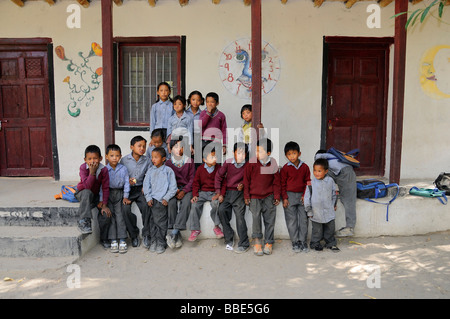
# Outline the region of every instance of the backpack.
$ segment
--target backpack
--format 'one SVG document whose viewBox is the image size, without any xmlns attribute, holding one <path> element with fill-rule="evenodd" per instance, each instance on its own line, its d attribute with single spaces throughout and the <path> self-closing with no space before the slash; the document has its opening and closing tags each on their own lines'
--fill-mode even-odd
<svg viewBox="0 0 450 319">
<path fill-rule="evenodd" d="M 387 206 L 386 221 L 388 221 L 388 212 L 389 206 L 397 197 L 399 193 L 399 185 L 395 183 L 387 184 L 387 185 L 383 182 L 379 180 L 373 179 L 365 179 L 367 180 L 357 181 L 357 198 L 364 199 L 371 202 L 385 205 Z M 387 202 L 379 202 L 371 199 L 373 198 L 377 199 L 385 197 L 388 195 L 388 189 L 392 187 L 396 187 L 397 191 L 394 197 Z"/>
<path fill-rule="evenodd" d="M 333 158 L 328 158 L 328 160 L 332 160 L 336 159 L 340 162 L 350 165 L 356 168 L 360 168 L 360 162 L 354 158 L 359 154 L 359 149 L 354 149 L 346 153 L 338 150 L 333 147 L 332 147 L 326 152 L 336 156 Z"/>
<path fill-rule="evenodd" d="M 447 192 L 436 189 L 438 188 L 432 189 L 418 188 L 414 186 L 409 190 L 409 194 L 412 195 L 426 197 L 432 198 L 436 198 L 444 205 L 446 205 L 448 200 L 445 194 Z"/>
<path fill-rule="evenodd" d="M 434 182 L 434 184 L 437 188 L 438 190 L 445 191 L 445 195 L 450 195 L 450 173 L 446 173 L 442 172 L 436 179 Z"/>
<path fill-rule="evenodd" d="M 62 199 L 66 200 L 70 202 L 80 202 L 76 199 L 75 194 L 77 191 L 77 187 L 73 185 L 63 185 L 61 188 L 61 193 L 54 195 L 55 199 Z"/>
</svg>

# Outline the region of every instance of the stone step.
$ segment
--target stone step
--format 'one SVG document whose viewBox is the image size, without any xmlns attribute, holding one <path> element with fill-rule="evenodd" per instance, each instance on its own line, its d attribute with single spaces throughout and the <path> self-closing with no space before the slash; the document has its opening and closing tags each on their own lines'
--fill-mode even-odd
<svg viewBox="0 0 450 319">
<path fill-rule="evenodd" d="M 0 207 L 0 226 L 71 226 L 75 226 L 78 219 L 77 214 L 78 207 L 74 206 L 66 207 L 49 207 L 29 206 L 27 207 Z"/>
<path fill-rule="evenodd" d="M 77 227 L 65 226 L 45 226 L 41 227 L 27 226 L 0 226 L 0 257 L 58 257 L 69 256 L 80 257 L 98 243 L 98 231 L 95 231 L 95 226 L 93 225 L 94 232 L 88 235 L 80 233 Z"/>
</svg>

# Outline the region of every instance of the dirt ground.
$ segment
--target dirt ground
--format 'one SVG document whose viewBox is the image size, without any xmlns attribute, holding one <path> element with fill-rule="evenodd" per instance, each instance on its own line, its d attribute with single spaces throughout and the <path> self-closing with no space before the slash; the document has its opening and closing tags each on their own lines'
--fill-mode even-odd
<svg viewBox="0 0 450 319">
<path fill-rule="evenodd" d="M 336 298 L 351 299 L 392 299 L 409 298 L 450 299 L 450 231 L 425 235 L 406 237 L 350 238 L 340 239 L 338 245 L 342 251 L 335 253 L 330 251 L 299 253 L 292 252 L 290 241 L 277 239 L 272 255 L 259 257 L 253 255 L 252 249 L 241 255 L 226 250 L 222 240 L 206 239 L 193 243 L 185 241 L 182 248 L 175 250 L 168 249 L 162 254 L 151 253 L 142 246 L 133 249 L 130 245 L 127 254 L 113 254 L 98 245 L 69 267 L 64 259 L 30 259 L 25 266 L 14 266 L 14 259 L 0 259 L 0 298 L 16 299 L 21 298 L 29 299 L 126 298 L 195 299 L 280 299 L 332 299 Z"/>
</svg>

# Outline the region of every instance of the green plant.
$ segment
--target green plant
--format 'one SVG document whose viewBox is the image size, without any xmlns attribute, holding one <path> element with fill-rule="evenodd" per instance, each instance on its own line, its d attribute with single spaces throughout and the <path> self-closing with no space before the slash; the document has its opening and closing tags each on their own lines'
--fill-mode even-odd
<svg viewBox="0 0 450 319">
<path fill-rule="evenodd" d="M 430 9 L 436 6 L 438 6 L 438 18 L 442 18 L 443 13 L 445 4 L 447 0 L 435 0 L 432 2 L 424 8 L 417 9 L 411 13 L 405 25 L 406 30 L 409 26 L 413 26 L 417 21 L 423 22 L 428 14 L 433 15 L 430 13 Z M 393 18 L 398 17 L 398 16 L 410 13 L 410 11 L 406 11 L 408 12 L 402 12 L 397 14 L 393 16 Z M 420 16 L 420 20 L 418 20 L 419 18 Z"/>
</svg>

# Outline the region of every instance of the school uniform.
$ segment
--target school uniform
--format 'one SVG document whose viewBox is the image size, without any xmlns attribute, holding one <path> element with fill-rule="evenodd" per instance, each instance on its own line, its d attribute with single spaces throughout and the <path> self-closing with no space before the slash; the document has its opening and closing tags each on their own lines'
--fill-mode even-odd
<svg viewBox="0 0 450 319">
<path fill-rule="evenodd" d="M 190 146 L 193 142 L 193 117 L 183 111 L 182 117 L 178 117 L 176 113 L 169 118 L 168 122 L 167 133 L 167 138 L 171 135 L 176 136 L 183 136 L 183 140 L 186 139 L 188 143 L 186 144 Z"/>
<path fill-rule="evenodd" d="M 217 164 L 209 168 L 205 162 L 204 164 L 199 166 L 196 171 L 193 184 L 193 196 L 198 198 L 197 202 L 193 203 L 191 207 L 191 230 L 201 230 L 200 219 L 202 215 L 204 203 L 210 200 L 211 204 L 211 208 L 210 215 L 215 225 L 220 225 L 220 220 L 218 214 L 218 210 L 219 204 L 218 200 L 212 200 L 212 198 L 215 194 L 215 177 L 217 172 L 220 168 L 220 164 Z"/>
<path fill-rule="evenodd" d="M 142 191 L 143 183 L 145 175 L 151 162 L 151 159 L 144 155 L 140 157 L 138 161 L 135 160 L 131 153 L 121 159 L 120 163 L 126 167 L 130 178 L 136 179 L 136 184 L 130 187 L 128 199 L 132 202 L 136 203 L 142 216 L 142 221 L 143 225 L 142 232 L 142 237 L 150 236 L 151 221 L 150 220 L 150 211 Z M 127 205 L 123 205 L 123 212 L 128 233 L 132 239 L 138 238 L 139 234 L 139 229 L 137 226 L 137 217 L 131 210 L 132 204 Z"/>
<path fill-rule="evenodd" d="M 196 169 L 202 162 L 202 158 L 200 150 L 201 150 L 202 146 L 202 132 L 200 118 L 200 113 L 203 111 L 199 108 L 196 114 L 194 114 L 191 108 L 190 106 L 186 111 L 185 113 L 192 117 L 193 123 L 193 140 L 191 141 L 191 145 L 194 150 L 194 154 L 190 157 L 197 163 L 195 163 Z M 196 156 L 195 149 L 196 145 L 199 151 L 198 154 L 200 154 L 197 158 Z"/>
<path fill-rule="evenodd" d="M 312 231 L 310 245 L 311 248 L 315 248 L 321 246 L 320 242 L 323 238 L 326 243 L 326 247 L 336 246 L 336 240 L 334 236 L 335 226 L 335 219 L 336 215 L 334 209 L 337 197 L 335 184 L 333 180 L 330 176 L 325 176 L 322 180 L 314 179 L 311 180 L 311 191 L 309 187 L 307 187 L 305 192 L 304 201 L 305 209 L 309 217 L 311 217 L 312 227 Z"/>
<path fill-rule="evenodd" d="M 199 119 L 201 121 L 199 124 L 202 130 L 202 140 L 207 141 L 219 141 L 223 143 L 223 145 L 227 145 L 227 127 L 226 118 L 225 114 L 220 111 L 216 108 L 215 112 L 212 114 L 207 111 L 207 109 L 203 110 L 200 114 Z"/>
<path fill-rule="evenodd" d="M 259 160 L 252 158 L 245 168 L 243 183 L 244 185 L 244 199 L 250 199 L 250 203 L 249 208 L 252 214 L 253 221 L 252 230 L 252 238 L 256 238 L 260 239 L 264 237 L 266 244 L 274 244 L 274 231 L 276 216 L 276 207 L 273 203 L 274 200 L 280 200 L 280 176 L 276 159 L 270 158 L 264 163 Z M 263 237 L 261 218 L 264 220 L 264 235 Z"/>
<path fill-rule="evenodd" d="M 175 196 L 169 200 L 168 211 L 168 229 L 172 229 L 185 230 L 191 208 L 192 190 L 192 186 L 195 174 L 195 166 L 193 160 L 186 156 L 182 156 L 181 159 L 177 160 L 172 157 L 171 160 L 166 161 L 165 165 L 174 171 L 177 183 L 177 189 L 185 193 L 184 197 L 179 201 Z M 179 208 L 177 207 L 179 202 Z"/>
<path fill-rule="evenodd" d="M 232 211 L 234 211 L 236 220 L 236 227 L 239 239 L 238 247 L 248 248 L 250 244 L 247 231 L 248 231 L 245 219 L 245 215 L 246 207 L 242 190 L 240 191 L 237 190 L 238 185 L 242 183 L 245 169 L 246 162 L 240 163 L 238 164 L 233 157 L 232 159 L 227 159 L 218 171 L 215 178 L 215 183 L 216 193 L 220 193 L 224 198 L 223 202 L 219 204 L 219 208 L 218 212 L 220 221 L 222 225 L 225 241 L 227 243 L 233 242 L 234 232 L 230 224 L 232 216 Z"/>
<path fill-rule="evenodd" d="M 175 112 L 173 108 L 173 103 L 169 99 L 165 101 L 160 100 L 153 104 L 150 111 L 150 134 L 153 130 L 161 128 L 164 129 L 164 133 L 167 133 L 168 121 L 169 119 Z"/>
<path fill-rule="evenodd" d="M 108 206 L 112 213 L 111 222 L 108 234 L 108 239 L 114 240 L 119 239 L 127 239 L 127 231 L 123 206 L 123 199 L 129 197 L 130 189 L 128 170 L 125 166 L 119 163 L 114 170 L 109 163 L 106 166 L 108 170 L 110 183 L 110 191 L 109 195 Z"/>
<path fill-rule="evenodd" d="M 146 157 L 148 157 L 149 161 L 149 166 L 152 166 L 153 164 L 151 160 L 152 156 L 152 152 L 155 148 L 155 146 L 151 145 L 153 146 L 148 146 L 146 150 Z M 171 155 L 168 150 L 167 143 L 164 141 L 161 147 L 166 151 L 166 160 L 170 159 L 171 157 Z"/>
<path fill-rule="evenodd" d="M 308 228 L 308 218 L 304 207 L 302 198 L 307 185 L 311 180 L 309 167 L 304 162 L 300 161 L 297 167 L 291 162 L 286 163 L 280 171 L 281 183 L 281 195 L 283 200 L 289 200 L 289 207 L 284 208 L 286 224 L 291 241 L 294 245 L 299 242 L 306 244 Z"/>
<path fill-rule="evenodd" d="M 170 168 L 163 164 L 159 167 L 153 166 L 149 167 L 149 168 L 144 179 L 143 188 L 144 195 L 147 202 L 153 199 L 153 204 L 150 208 L 151 212 L 150 217 L 153 223 L 151 231 L 151 241 L 156 243 L 159 246 L 166 247 L 165 237 L 168 229 L 168 208 L 162 204 L 163 199 L 169 202 L 172 197 L 175 196 L 177 189 L 176 177 L 174 171 Z"/>
<path fill-rule="evenodd" d="M 343 205 L 345 210 L 346 223 L 346 227 L 354 228 L 356 223 L 356 201 L 357 197 L 356 176 L 352 166 L 338 161 L 336 160 L 334 155 L 327 153 L 320 153 L 315 155 L 315 159 L 324 158 L 328 160 L 329 166 L 328 174 L 334 181 L 338 185 L 339 191 L 339 198 Z"/>
</svg>

